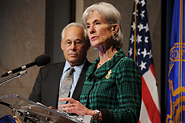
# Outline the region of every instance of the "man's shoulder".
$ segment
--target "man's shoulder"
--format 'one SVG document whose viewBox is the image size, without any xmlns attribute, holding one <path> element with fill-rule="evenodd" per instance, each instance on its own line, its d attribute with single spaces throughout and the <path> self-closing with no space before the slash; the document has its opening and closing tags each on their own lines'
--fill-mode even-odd
<svg viewBox="0 0 185 123">
<path fill-rule="evenodd" d="M 87 60 L 86 60 L 85 64 L 86 64 L 89 66 L 93 64 Z"/>
<path fill-rule="evenodd" d="M 57 62 L 59 63 L 55 63 L 49 64 L 41 68 L 41 70 L 49 70 L 54 69 L 63 68 L 65 64 L 65 62 Z"/>
<path fill-rule="evenodd" d="M 85 70 L 87 70 L 90 65 L 92 65 L 92 63 L 87 60 L 86 61 L 83 68 Z"/>
</svg>

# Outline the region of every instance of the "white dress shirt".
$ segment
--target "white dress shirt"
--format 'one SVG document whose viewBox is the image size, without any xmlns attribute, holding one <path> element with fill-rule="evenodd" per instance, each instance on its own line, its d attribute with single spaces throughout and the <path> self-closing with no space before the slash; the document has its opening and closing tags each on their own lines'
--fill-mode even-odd
<svg viewBox="0 0 185 123">
<path fill-rule="evenodd" d="M 79 65 L 81 66 L 76 66 L 72 67 L 76 70 L 73 72 L 73 80 L 72 85 L 70 89 L 70 97 L 72 97 L 74 91 L 78 80 L 80 76 L 82 70 L 85 62 L 87 60 L 84 60 L 83 64 Z M 63 73 L 60 80 L 60 85 L 59 90 L 62 84 L 62 82 L 66 74 L 69 70 L 69 69 L 71 66 L 67 60 L 65 63 L 65 65 L 63 71 Z"/>
</svg>

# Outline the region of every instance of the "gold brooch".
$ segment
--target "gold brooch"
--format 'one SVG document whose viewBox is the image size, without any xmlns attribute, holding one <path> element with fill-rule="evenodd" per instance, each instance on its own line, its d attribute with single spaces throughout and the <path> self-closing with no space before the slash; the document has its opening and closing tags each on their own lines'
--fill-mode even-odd
<svg viewBox="0 0 185 123">
<path fill-rule="evenodd" d="M 108 73 L 106 77 L 106 79 L 109 79 L 112 72 L 112 70 L 111 68 L 108 72 Z"/>
</svg>

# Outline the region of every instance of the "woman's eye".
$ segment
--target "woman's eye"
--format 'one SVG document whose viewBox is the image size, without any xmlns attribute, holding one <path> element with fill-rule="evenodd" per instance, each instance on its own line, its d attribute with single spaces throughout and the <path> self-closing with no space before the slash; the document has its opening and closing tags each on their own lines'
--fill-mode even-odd
<svg viewBox="0 0 185 123">
<path fill-rule="evenodd" d="M 87 30 L 89 28 L 91 27 L 88 25 L 86 25 Z"/>
</svg>

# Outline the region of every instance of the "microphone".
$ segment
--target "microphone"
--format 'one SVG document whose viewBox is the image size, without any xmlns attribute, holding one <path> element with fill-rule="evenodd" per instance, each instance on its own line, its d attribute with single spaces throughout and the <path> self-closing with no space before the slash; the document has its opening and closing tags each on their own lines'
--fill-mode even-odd
<svg viewBox="0 0 185 123">
<path fill-rule="evenodd" d="M 36 60 L 32 62 L 17 68 L 7 72 L 1 75 L 0 77 L 4 77 L 9 75 L 12 74 L 13 74 L 20 71 L 25 70 L 30 67 L 35 66 L 33 65 L 41 66 L 45 65 L 49 63 L 51 59 L 49 55 L 45 54 L 39 56 L 35 59 Z"/>
</svg>

